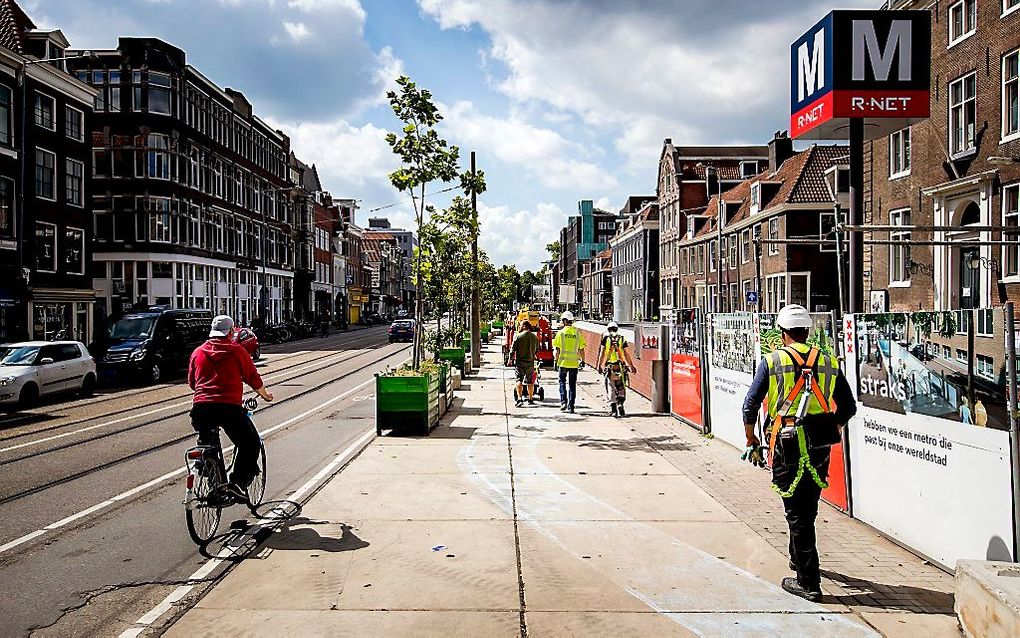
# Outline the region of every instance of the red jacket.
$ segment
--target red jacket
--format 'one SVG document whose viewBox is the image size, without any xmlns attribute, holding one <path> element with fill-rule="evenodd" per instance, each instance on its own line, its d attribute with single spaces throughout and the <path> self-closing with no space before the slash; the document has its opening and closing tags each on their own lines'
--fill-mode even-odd
<svg viewBox="0 0 1020 638">
<path fill-rule="evenodd" d="M 194 351 L 189 362 L 188 375 L 189 386 L 194 390 L 194 403 L 224 403 L 240 406 L 242 399 L 243 387 L 245 383 L 255 390 L 262 388 L 264 384 L 249 354 L 240 346 L 226 339 L 210 339 Z"/>
</svg>

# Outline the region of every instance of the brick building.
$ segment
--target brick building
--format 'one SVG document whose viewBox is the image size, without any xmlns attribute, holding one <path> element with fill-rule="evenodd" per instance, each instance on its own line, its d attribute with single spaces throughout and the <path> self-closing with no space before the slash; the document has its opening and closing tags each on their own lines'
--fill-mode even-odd
<svg viewBox="0 0 1020 638">
<path fill-rule="evenodd" d="M 660 284 L 659 300 L 664 312 L 660 316 L 683 305 L 680 299 L 680 263 L 679 244 L 682 237 L 688 233 L 692 221 L 691 216 L 703 214 L 710 196 L 718 189 L 710 184 L 708 166 L 714 167 L 721 180 L 723 190 L 733 187 L 743 179 L 757 175 L 768 159 L 768 149 L 764 146 L 675 146 L 668 137 L 664 142 L 658 165 L 657 186 L 657 198 L 660 221 Z"/>
<path fill-rule="evenodd" d="M 570 299 L 564 298 L 557 292 L 558 302 L 561 306 L 579 308 L 582 303 L 583 285 L 581 278 L 584 262 L 591 259 L 597 253 L 606 249 L 610 238 L 615 234 L 618 218 L 615 214 L 595 208 L 592 200 L 580 200 L 578 204 L 578 214 L 569 218 L 567 224 L 560 231 L 560 242 L 559 279 L 561 285 L 573 286 L 574 297 Z"/>
<path fill-rule="evenodd" d="M 933 3 L 914 0 L 891 1 L 890 9 L 930 9 L 932 30 L 931 119 L 869 143 L 865 153 L 865 224 L 903 226 L 903 230 L 867 233 L 864 239 L 893 240 L 896 244 L 865 246 L 865 291 L 880 307 L 886 294 L 890 310 L 985 308 L 1020 296 L 1020 235 L 1001 233 L 1000 227 L 1020 228 L 1020 113 L 1018 107 L 1020 76 L 1020 0 L 963 0 Z M 982 331 L 990 334 L 990 313 L 978 313 Z M 1011 242 L 1005 246 L 967 243 L 974 240 Z M 950 230 L 930 231 L 915 229 L 911 226 L 944 226 Z"/>
<path fill-rule="evenodd" d="M 612 319 L 613 313 L 613 254 L 611 249 L 607 248 L 582 263 L 582 271 L 579 283 L 582 291 L 580 313 L 583 318 L 602 320 Z"/>
<path fill-rule="evenodd" d="M 847 150 L 845 146 L 812 146 L 802 152 L 794 152 L 791 140 L 784 134 L 778 134 L 768 145 L 768 164 L 762 172 L 724 192 L 721 200 L 716 196 L 711 197 L 704 216 L 688 217 L 687 233 L 678 241 L 679 307 L 698 307 L 708 312 L 750 310 L 776 312 L 787 303 L 798 303 L 813 311 L 826 311 L 838 307 L 836 279 L 837 265 L 834 237 L 831 233 L 835 223 L 833 199 L 825 180 L 828 171 L 836 171 L 842 184 L 848 184 Z M 758 307 L 746 304 L 748 291 L 759 291 Z M 766 240 L 808 240 L 812 243 L 784 244 Z M 721 252 L 717 225 L 720 209 L 722 213 Z M 755 237 L 763 238 L 760 249 Z M 717 283 L 722 280 L 721 295 Z"/>
<path fill-rule="evenodd" d="M 660 240 L 658 204 L 655 198 L 648 198 L 642 206 L 631 214 L 625 214 L 619 223 L 617 233 L 609 242 L 613 255 L 612 278 L 615 287 L 614 308 L 614 318 L 618 321 L 628 322 L 649 320 L 659 315 L 659 248 Z"/>
</svg>

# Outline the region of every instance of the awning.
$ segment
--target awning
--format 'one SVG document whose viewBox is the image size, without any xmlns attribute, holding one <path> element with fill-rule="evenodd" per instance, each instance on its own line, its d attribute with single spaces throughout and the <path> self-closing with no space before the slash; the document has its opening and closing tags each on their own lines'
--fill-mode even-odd
<svg viewBox="0 0 1020 638">
<path fill-rule="evenodd" d="M 34 288 L 32 292 L 32 301 L 38 303 L 57 303 L 80 302 L 94 302 L 96 297 L 94 289 L 79 289 L 63 288 L 59 289 L 41 288 Z"/>
</svg>

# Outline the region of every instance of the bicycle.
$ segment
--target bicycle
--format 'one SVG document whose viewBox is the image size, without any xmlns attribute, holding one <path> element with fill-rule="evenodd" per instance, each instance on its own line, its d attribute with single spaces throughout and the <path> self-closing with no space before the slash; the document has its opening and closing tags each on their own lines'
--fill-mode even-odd
<svg viewBox="0 0 1020 638">
<path fill-rule="evenodd" d="M 197 445 L 186 451 L 187 491 L 184 502 L 187 526 L 190 536 L 197 545 L 204 545 L 215 536 L 220 522 L 222 509 L 234 504 L 244 504 L 254 513 L 257 507 L 262 504 L 266 485 L 266 455 L 264 443 L 259 436 L 260 446 L 258 457 L 258 472 L 246 490 L 246 502 L 240 503 L 224 490 L 230 472 L 236 459 L 236 451 L 229 467 L 225 465 L 222 448 L 219 444 L 213 445 Z M 242 403 L 250 420 L 258 404 L 253 396 Z"/>
</svg>

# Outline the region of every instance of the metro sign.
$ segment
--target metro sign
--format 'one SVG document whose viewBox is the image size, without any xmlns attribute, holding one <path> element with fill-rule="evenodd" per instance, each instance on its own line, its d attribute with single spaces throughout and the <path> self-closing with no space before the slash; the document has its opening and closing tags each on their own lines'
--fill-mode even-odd
<svg viewBox="0 0 1020 638">
<path fill-rule="evenodd" d="M 848 118 L 865 118 L 865 135 L 871 138 L 879 137 L 927 118 L 930 112 L 930 27 L 931 13 L 927 11 L 853 11 L 840 10 L 831 12 L 791 46 L 791 115 L 790 128 L 793 138 L 840 139 L 845 137 Z"/>
</svg>

